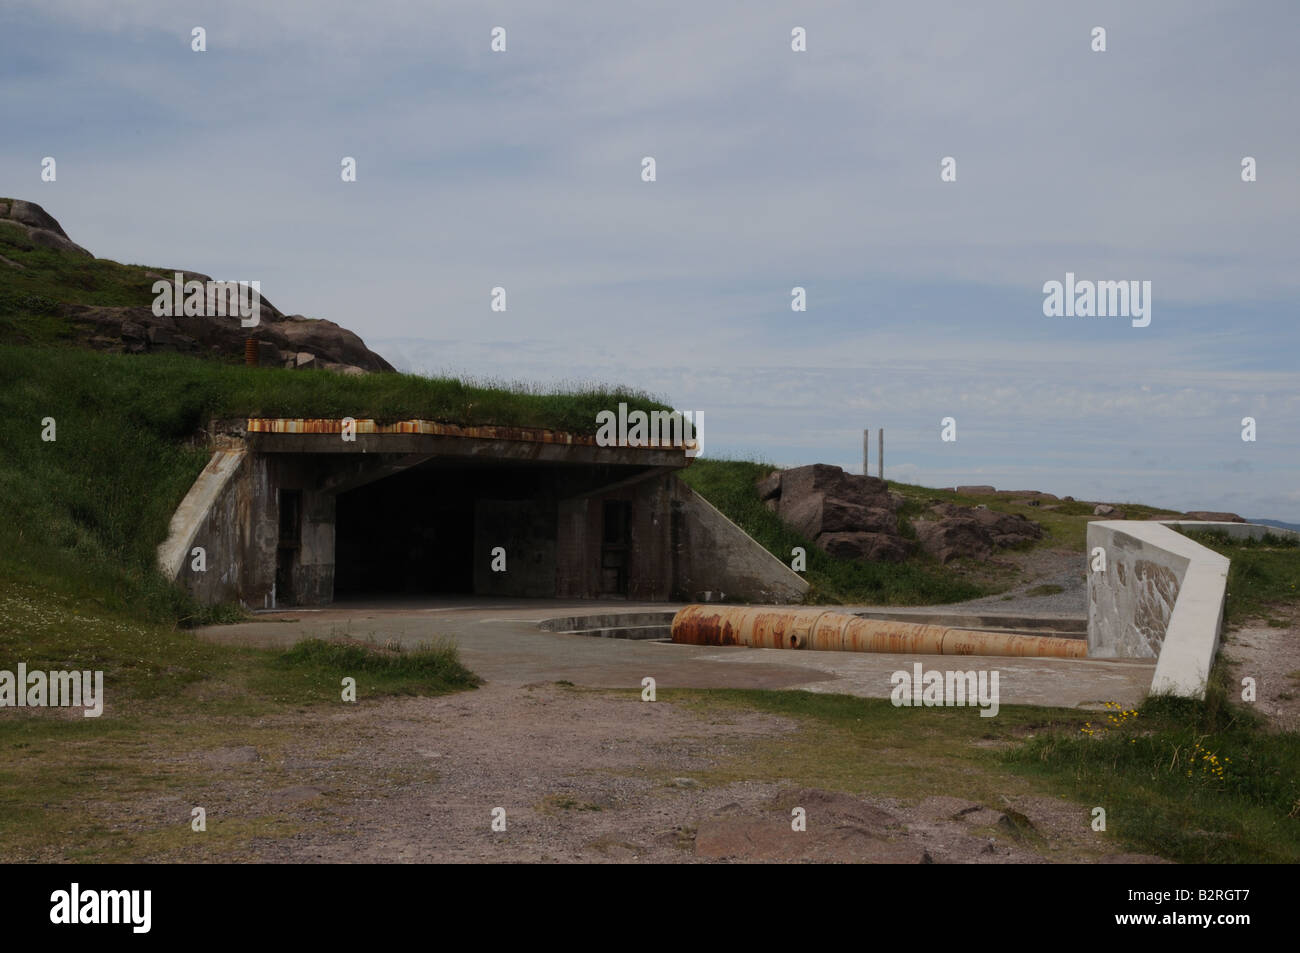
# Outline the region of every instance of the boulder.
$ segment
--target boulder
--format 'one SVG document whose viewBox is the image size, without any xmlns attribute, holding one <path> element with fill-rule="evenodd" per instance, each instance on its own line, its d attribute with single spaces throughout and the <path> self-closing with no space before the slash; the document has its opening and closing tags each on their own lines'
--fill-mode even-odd
<svg viewBox="0 0 1300 953">
<path fill-rule="evenodd" d="M 911 553 L 913 546 L 911 542 L 898 536 L 885 533 L 859 532 L 824 534 L 816 540 L 817 545 L 833 557 L 841 559 L 864 559 L 870 561 L 889 561 L 894 562 L 906 559 Z"/>
<path fill-rule="evenodd" d="M 883 560 L 905 559 L 913 545 L 899 535 L 897 511 L 905 499 L 900 495 L 890 493 L 884 480 L 845 472 L 838 466 L 815 464 L 774 473 L 759 480 L 756 489 L 765 506 L 776 511 L 785 523 L 826 551 L 840 558 Z"/>
<path fill-rule="evenodd" d="M 778 513 L 787 524 L 806 537 L 814 539 L 825 533 L 856 532 L 883 532 L 896 531 L 897 518 L 890 509 L 864 506 L 818 493 L 796 499 L 787 505 L 784 493 L 779 504 Z"/>
<path fill-rule="evenodd" d="M 89 251 L 74 243 L 55 219 L 36 203 L 16 199 L 11 202 L 0 202 L 0 220 L 6 220 L 21 228 L 32 245 L 51 248 L 85 257 L 94 257 Z"/>
<path fill-rule="evenodd" d="M 1206 511 L 1190 511 L 1185 514 L 1185 518 L 1192 520 L 1223 522 L 1234 522 L 1243 523 L 1247 521 L 1235 513 Z"/>
<path fill-rule="evenodd" d="M 1105 517 L 1109 519 L 1121 520 L 1125 518 L 1123 511 L 1116 507 L 1108 504 L 1098 504 L 1094 509 L 1093 515 Z"/>
<path fill-rule="evenodd" d="M 992 495 L 997 492 L 993 486 L 989 485 L 967 485 L 955 487 L 955 492 L 961 495 Z"/>
<path fill-rule="evenodd" d="M 844 472 L 841 467 L 822 464 L 814 464 L 786 470 L 781 473 L 781 495 L 783 499 L 791 498 L 796 499 L 822 492 L 826 497 L 869 506 L 894 508 L 885 481 L 872 477 Z"/>
<path fill-rule="evenodd" d="M 914 525 L 920 546 L 923 550 L 945 564 L 956 558 L 967 557 L 983 559 L 992 554 L 992 541 L 987 531 L 974 518 L 960 517 L 949 517 L 936 521 L 916 521 Z"/>
</svg>

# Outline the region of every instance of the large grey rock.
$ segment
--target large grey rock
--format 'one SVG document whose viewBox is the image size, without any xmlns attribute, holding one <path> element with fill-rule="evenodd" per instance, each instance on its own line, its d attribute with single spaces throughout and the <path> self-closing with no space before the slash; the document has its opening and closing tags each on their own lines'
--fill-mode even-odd
<svg viewBox="0 0 1300 953">
<path fill-rule="evenodd" d="M 906 559 L 912 551 L 912 543 L 898 536 L 880 532 L 852 532 L 850 533 L 832 533 L 824 534 L 816 540 L 817 545 L 833 557 L 841 559 L 864 559 L 870 561 L 900 561 Z"/>
<path fill-rule="evenodd" d="M 824 533 L 856 532 L 897 532 L 897 518 L 890 509 L 875 507 L 869 507 L 835 498 L 830 498 L 820 492 L 797 498 L 788 504 L 784 493 L 778 511 L 784 521 L 803 535 L 813 540 Z"/>
<path fill-rule="evenodd" d="M 68 238 L 66 233 L 54 217 L 37 204 L 23 200 L 14 199 L 4 211 L 4 217 L 31 227 L 54 232 L 64 238 Z"/>
<path fill-rule="evenodd" d="M 956 558 L 966 557 L 984 559 L 992 553 L 992 540 L 987 530 L 974 518 L 962 517 L 949 517 L 936 521 L 916 521 L 914 525 L 921 548 L 945 564 Z"/>
<path fill-rule="evenodd" d="M 895 560 L 905 558 L 912 545 L 898 533 L 897 511 L 903 500 L 901 496 L 890 493 L 884 481 L 867 476 L 847 473 L 837 466 L 815 464 L 782 471 L 758 481 L 757 490 L 766 505 L 775 510 L 786 524 L 838 558 Z"/>
<path fill-rule="evenodd" d="M 1001 547 L 1012 546 L 1042 538 L 1042 527 L 1022 515 L 1003 513 L 980 506 L 972 508 L 951 504 L 941 504 L 933 508 L 935 513 L 944 518 L 973 519 L 988 536 L 989 545 Z"/>
<path fill-rule="evenodd" d="M 783 499 L 792 498 L 797 499 L 817 493 L 821 493 L 830 498 L 872 507 L 893 507 L 886 483 L 878 478 L 844 472 L 841 467 L 822 464 L 814 464 L 782 471 L 781 476 L 781 495 Z"/>
<path fill-rule="evenodd" d="M 15 199 L 10 202 L 0 201 L 0 221 L 7 221 L 21 228 L 32 245 L 49 248 L 86 257 L 94 257 L 89 251 L 74 243 L 55 219 L 40 206 L 34 203 Z"/>
</svg>

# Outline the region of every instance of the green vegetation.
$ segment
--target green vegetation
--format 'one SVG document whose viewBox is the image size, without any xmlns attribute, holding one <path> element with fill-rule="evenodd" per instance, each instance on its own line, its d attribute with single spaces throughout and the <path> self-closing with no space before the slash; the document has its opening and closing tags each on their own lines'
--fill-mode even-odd
<svg viewBox="0 0 1300 953">
<path fill-rule="evenodd" d="M 1224 624 L 1239 624 L 1249 618 L 1262 618 L 1271 624 L 1281 621 L 1269 618 L 1271 610 L 1280 604 L 1293 603 L 1300 597 L 1300 540 L 1268 534 L 1260 540 L 1233 540 L 1223 531 L 1185 531 L 1188 537 L 1230 559 Z"/>
<path fill-rule="evenodd" d="M 990 590 L 975 582 L 962 579 L 954 567 L 941 567 L 933 560 L 918 558 L 896 563 L 836 560 L 786 525 L 759 500 L 754 482 L 774 468 L 753 462 L 697 459 L 680 477 L 781 561 L 789 563 L 793 547 L 800 546 L 807 551 L 807 571 L 803 574 L 811 586 L 807 601 L 822 603 L 925 604 L 961 601 L 988 594 Z"/>
<path fill-rule="evenodd" d="M 0 254 L 6 261 L 0 262 L 0 343 L 55 344 L 67 342 L 86 330 L 70 323 L 60 315 L 60 303 L 112 306 L 148 306 L 154 298 L 151 289 L 156 277 L 150 277 L 150 269 L 103 259 L 93 259 L 38 246 L 29 241 L 23 228 L 12 222 L 0 220 Z"/>
<path fill-rule="evenodd" d="M 1267 731 L 1249 710 L 1230 704 L 1224 667 L 1218 666 L 1205 702 L 1168 697 L 1149 697 L 1132 719 L 1096 716 L 1073 730 L 1059 730 L 1036 737 L 1008 754 L 1006 763 L 1028 776 L 1041 778 L 1079 802 L 1105 807 L 1108 832 L 1136 848 L 1187 863 L 1297 863 L 1300 856 L 1300 734 Z"/>
<path fill-rule="evenodd" d="M 461 664 L 456 646 L 446 640 L 407 650 L 395 645 L 380 649 L 374 646 L 351 644 L 335 640 L 307 639 L 272 659 L 262 681 L 276 697 L 289 701 L 311 700 L 330 701 L 340 698 L 342 677 L 355 677 L 358 699 L 387 694 L 435 695 L 477 687 L 482 681 Z"/>
</svg>

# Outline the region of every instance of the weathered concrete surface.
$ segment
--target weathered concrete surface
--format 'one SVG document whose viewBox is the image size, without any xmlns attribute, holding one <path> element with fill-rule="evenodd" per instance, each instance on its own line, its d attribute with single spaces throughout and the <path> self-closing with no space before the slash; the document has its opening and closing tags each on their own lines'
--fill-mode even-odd
<svg viewBox="0 0 1300 953">
<path fill-rule="evenodd" d="M 690 487 L 674 479 L 673 526 L 676 563 L 676 592 L 692 601 L 712 601 L 729 595 L 749 601 L 767 603 L 787 603 L 799 601 L 809 588 L 809 583 L 747 534 Z M 711 599 L 705 593 L 715 593 Z"/>
<path fill-rule="evenodd" d="M 237 496 L 240 487 L 236 477 L 248 461 L 243 451 L 217 450 L 172 516 L 167 540 L 158 547 L 157 556 L 160 569 L 170 579 L 180 579 L 200 598 L 210 602 L 233 601 L 239 591 L 238 565 L 230 557 L 238 548 Z M 191 552 L 196 543 L 204 548 L 208 571 L 197 573 L 191 570 Z"/>
<path fill-rule="evenodd" d="M 1099 521 L 1088 524 L 1087 547 L 1090 555 L 1098 546 L 1105 550 L 1106 570 L 1089 573 L 1089 656 L 1096 658 L 1130 657 L 1159 659 L 1151 688 L 1153 692 L 1204 698 L 1209 672 L 1220 642 L 1229 560 L 1160 523 Z"/>
<path fill-rule="evenodd" d="M 1089 633 L 1089 656 L 1098 658 L 1121 657 L 1155 658 L 1159 655 L 1183 578 L 1195 548 L 1202 548 L 1171 530 L 1156 524 L 1099 521 L 1088 524 L 1087 549 L 1090 554 L 1099 546 L 1105 550 L 1106 570 L 1091 572 L 1088 581 Z"/>
<path fill-rule="evenodd" d="M 654 676 L 658 687 L 794 689 L 888 699 L 893 686 L 891 675 L 922 663 L 927 670 L 991 668 L 999 672 L 1000 703 L 1099 708 L 1108 700 L 1134 707 L 1146 694 L 1154 666 L 1151 660 L 1085 660 L 955 657 L 703 647 L 618 639 L 602 639 L 544 631 L 538 625 L 550 618 L 564 618 L 566 625 L 588 612 L 598 618 L 609 613 L 609 605 L 553 600 L 441 600 L 370 604 L 315 610 L 260 613 L 254 622 L 197 629 L 200 638 L 230 644 L 287 647 L 306 637 L 394 640 L 409 648 L 442 635 L 456 639 L 465 665 L 491 682 L 515 686 L 545 681 L 569 681 L 582 686 L 606 688 L 640 688 L 642 677 Z M 620 612 L 657 612 L 681 606 L 658 603 L 621 604 Z"/>
</svg>

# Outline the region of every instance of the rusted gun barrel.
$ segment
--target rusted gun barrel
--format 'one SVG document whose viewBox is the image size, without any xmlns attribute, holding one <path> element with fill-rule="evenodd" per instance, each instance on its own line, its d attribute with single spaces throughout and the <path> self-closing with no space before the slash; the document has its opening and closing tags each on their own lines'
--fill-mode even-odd
<svg viewBox="0 0 1300 953">
<path fill-rule="evenodd" d="M 866 619 L 845 613 L 817 608 L 737 607 L 695 604 L 679 609 L 672 622 L 672 642 L 706 645 L 913 654 L 1077 658 L 1086 658 L 1086 640 L 996 633 L 923 624 Z"/>
</svg>

